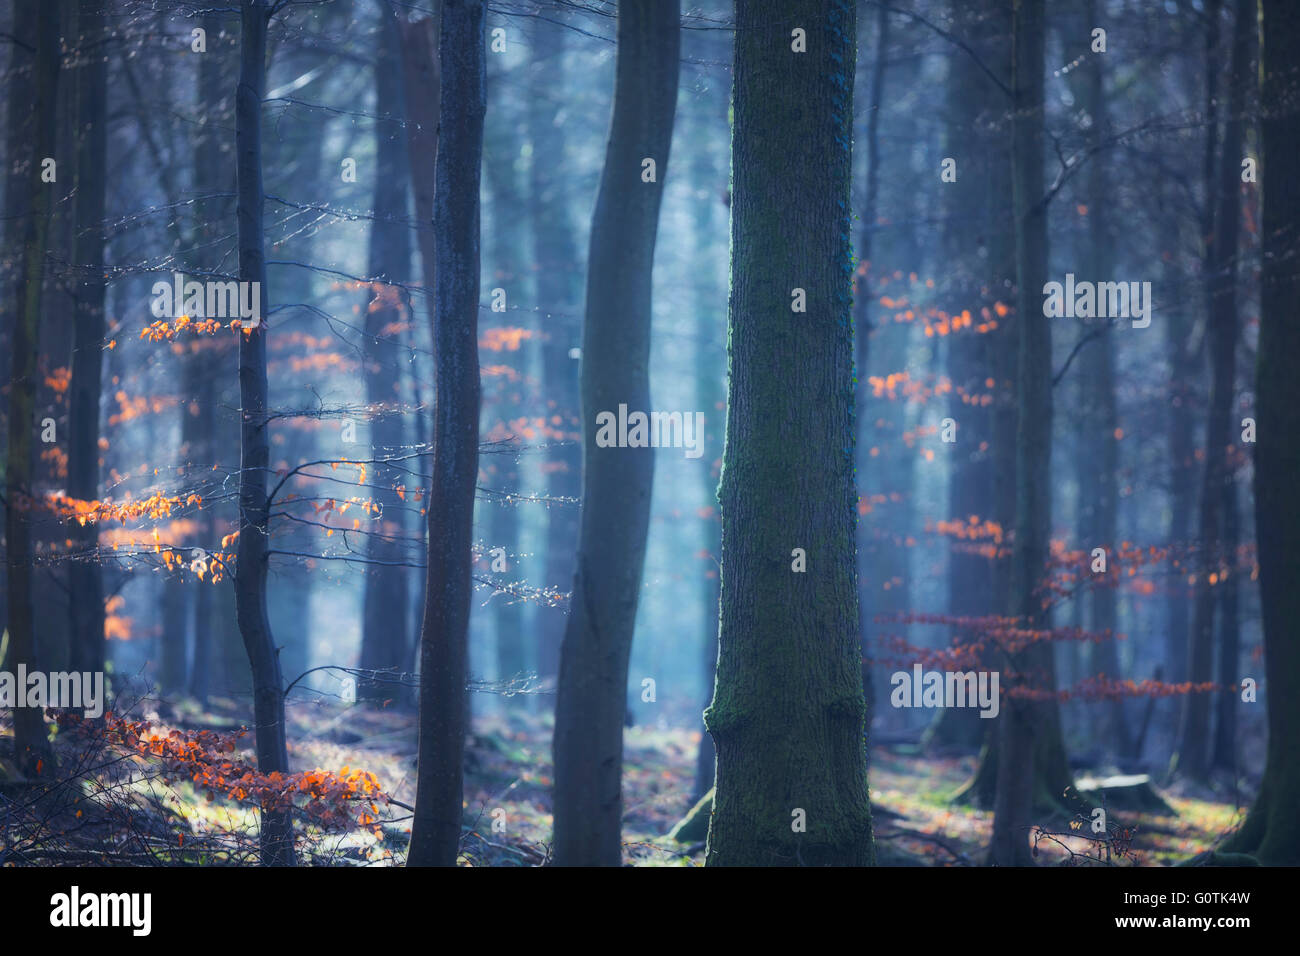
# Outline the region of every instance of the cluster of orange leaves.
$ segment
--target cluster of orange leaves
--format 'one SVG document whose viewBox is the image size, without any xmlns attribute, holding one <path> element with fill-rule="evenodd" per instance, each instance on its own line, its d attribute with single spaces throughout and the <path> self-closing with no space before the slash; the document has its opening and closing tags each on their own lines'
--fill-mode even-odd
<svg viewBox="0 0 1300 956">
<path fill-rule="evenodd" d="M 203 498 L 196 494 L 170 496 L 157 493 L 137 501 L 130 500 L 118 503 L 108 500 L 83 500 L 56 493 L 46 496 L 45 507 L 60 517 L 75 519 L 81 526 L 115 519 L 123 524 L 130 520 L 143 518 L 158 519 L 170 516 L 175 508 L 196 505 L 202 509 Z"/>
<path fill-rule="evenodd" d="M 318 769 L 296 773 L 262 772 L 236 753 L 247 729 L 232 733 L 174 730 L 164 734 L 153 732 L 149 721 L 133 721 L 106 711 L 98 728 L 75 713 L 60 711 L 53 715 L 61 727 L 84 736 L 102 735 L 103 741 L 143 757 L 161 759 L 166 773 L 177 778 L 188 778 L 212 800 L 218 792 L 231 801 L 258 805 L 267 810 L 287 810 L 299 805 L 309 822 L 327 829 L 349 830 L 357 826 L 373 826 L 379 822 L 379 801 L 388 802 L 376 776 L 369 771 L 344 767 L 336 772 Z M 375 825 L 375 835 L 382 840 L 382 830 Z M 359 813 L 354 806 L 363 804 Z"/>
<path fill-rule="evenodd" d="M 188 329 L 197 334 L 214 334 L 222 328 L 222 323 L 211 318 L 193 319 L 187 315 L 181 315 L 173 320 L 163 319 L 152 322 L 141 331 L 139 338 L 152 342 L 171 341 L 178 334 Z M 232 319 L 227 326 L 233 331 L 242 329 L 242 322 L 238 319 Z M 251 334 L 251 328 L 244 330 L 246 334 Z"/>
</svg>

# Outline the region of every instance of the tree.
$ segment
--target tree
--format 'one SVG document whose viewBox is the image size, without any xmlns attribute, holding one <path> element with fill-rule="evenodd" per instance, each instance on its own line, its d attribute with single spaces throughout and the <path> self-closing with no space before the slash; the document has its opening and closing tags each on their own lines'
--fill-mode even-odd
<svg viewBox="0 0 1300 956">
<path fill-rule="evenodd" d="M 538 21 L 528 87 L 532 101 L 526 114 L 532 150 L 528 211 L 537 265 L 537 294 L 543 331 L 542 362 L 549 417 L 559 416 L 558 430 L 564 434 L 551 440 L 547 455 L 547 497 L 552 499 L 547 511 L 545 585 L 562 588 L 572 580 L 578 533 L 578 509 L 572 504 L 581 494 L 582 462 L 580 436 L 578 365 L 570 357 L 571 349 L 581 343 L 581 326 L 577 317 L 581 304 L 581 278 L 579 256 L 568 211 L 567 177 L 556 170 L 567 149 L 561 111 L 565 101 L 557 90 L 563 79 L 564 28 Z M 556 678 L 567 617 L 555 611 L 542 611 L 536 617 L 539 634 L 538 673 L 543 680 Z"/>
<path fill-rule="evenodd" d="M 1025 629 L 1044 624 L 1043 602 L 1038 586 L 1047 561 L 1051 511 L 1050 474 L 1052 396 L 1051 329 L 1041 307 L 1040 293 L 1047 273 L 1047 228 L 1043 162 L 1044 122 L 1043 74 L 1045 33 L 1043 0 L 1017 0 L 1013 16 L 1013 187 L 1016 222 L 1017 344 L 1016 521 L 1011 564 L 1011 611 Z M 1032 865 L 1027 837 L 1034 796 L 1036 744 L 1051 731 L 1042 722 L 1048 706 L 1004 694 L 1001 716 L 993 831 L 988 860 L 991 865 Z M 1012 669 L 1055 683 L 1051 646 L 1039 643 L 1011 658 Z"/>
<path fill-rule="evenodd" d="M 375 67 L 376 107 L 382 118 L 376 124 L 376 165 L 374 191 L 374 218 L 370 237 L 369 260 L 372 300 L 366 310 L 364 367 L 373 456 L 380 460 L 399 454 L 402 443 L 402 420 L 399 414 L 401 354 L 401 336 L 395 329 L 409 318 L 409 307 L 401 291 L 411 259 L 411 242 L 407 219 L 408 154 L 403 119 L 402 79 L 398 23 L 385 0 L 380 5 L 380 45 Z M 375 563 L 367 568 L 363 586 L 362 640 L 359 664 L 362 671 L 400 671 L 406 662 L 409 640 L 407 625 L 408 579 L 404 564 L 402 501 L 394 487 L 403 480 L 401 470 L 381 464 L 375 468 L 373 501 L 381 507 L 377 528 L 368 538 L 368 558 Z M 394 695 L 388 681 L 367 675 L 358 686 L 358 697 L 387 699 Z"/>
<path fill-rule="evenodd" d="M 1080 501 L 1078 518 L 1083 549 L 1089 552 L 1103 546 L 1113 561 L 1118 548 L 1119 461 L 1119 425 L 1113 331 L 1108 319 L 1094 318 L 1086 322 L 1097 339 L 1084 345 L 1079 354 L 1079 374 L 1083 424 L 1077 446 Z M 1087 133 L 1088 148 L 1093 151 L 1087 172 L 1087 213 L 1089 275 L 1101 277 L 1111 275 L 1115 242 L 1107 203 L 1101 198 L 1110 195 L 1103 138 L 1109 134 L 1103 75 L 1104 57 L 1094 57 L 1081 81 L 1082 102 L 1091 120 Z M 1117 589 L 1113 580 L 1103 580 L 1088 592 L 1091 615 L 1089 626 L 1095 632 L 1115 632 L 1118 620 Z M 1128 756 L 1132 749 L 1132 735 L 1121 698 L 1107 702 L 1103 734 L 1111 752 Z M 1119 679 L 1119 658 L 1116 640 L 1105 639 L 1092 644 L 1088 662 L 1089 672 Z M 1086 22 L 1099 23 L 1095 0 L 1088 0 Z"/>
<path fill-rule="evenodd" d="M 480 253 L 480 180 L 486 95 L 485 72 L 485 14 L 483 0 L 444 0 L 438 60 L 443 66 L 433 222 L 437 281 L 432 334 L 437 367 L 432 479 L 427 508 L 428 532 L 425 606 L 420 639 L 420 681 L 417 792 L 408 862 L 411 866 L 455 866 L 461 833 L 464 740 L 467 727 L 468 632 L 471 579 L 472 520 L 477 479 L 480 382 L 477 348 Z"/>
<path fill-rule="evenodd" d="M 865 704 L 859 659 L 859 617 L 854 550 L 856 519 L 851 240 L 849 233 L 850 151 L 855 35 L 853 6 L 842 0 L 795 0 L 776 19 L 761 3 L 741 2 L 737 8 L 733 97 L 732 289 L 730 302 L 728 415 L 720 493 L 722 524 L 721 616 L 716 691 L 705 720 L 717 750 L 717 787 L 705 861 L 711 865 L 869 865 L 875 861 L 866 779 Z M 802 30 L 807 53 L 792 50 L 791 24 Z M 792 290 L 802 290 L 808 312 L 792 311 Z M 802 555 L 807 571 L 793 571 L 792 552 Z"/>
<path fill-rule="evenodd" d="M 1232 409 L 1238 328 L 1236 291 L 1237 257 L 1241 200 L 1239 179 L 1251 32 L 1255 25 L 1253 3 L 1237 0 L 1229 74 L 1229 93 L 1215 188 L 1210 190 L 1213 205 L 1212 226 L 1206 248 L 1207 298 L 1212 381 L 1206 432 L 1206 451 L 1199 512 L 1199 542 L 1195 601 L 1187 654 L 1191 682 L 1209 682 L 1213 676 L 1215 605 L 1228 576 L 1235 586 L 1235 554 L 1223 553 L 1224 505 L 1236 505 L 1225 495 L 1228 488 L 1235 487 Z M 1184 699 L 1176 764 L 1178 772 L 1196 781 L 1207 780 L 1211 759 L 1211 700 L 1207 694 L 1190 694 Z M 1232 638 L 1231 671 L 1236 670 L 1235 623 L 1220 622 Z"/>
<path fill-rule="evenodd" d="M 288 773 L 283 691 L 279 656 L 270 627 L 267 605 L 267 583 L 269 540 L 269 505 L 267 486 L 269 467 L 269 422 L 266 341 L 268 308 L 262 213 L 263 195 L 261 114 L 265 85 L 266 37 L 271 12 L 266 0 L 241 0 L 240 69 L 235 108 L 238 247 L 239 273 L 242 282 L 259 283 L 262 320 L 257 327 L 241 330 L 239 344 L 239 374 L 241 409 L 241 447 L 236 586 L 236 611 L 240 632 L 252 671 L 256 752 L 259 769 L 264 773 Z M 286 810 L 262 811 L 261 852 L 265 865 L 294 865 L 292 819 Z"/>
<path fill-rule="evenodd" d="M 26 178 L 30 204 L 23 225 L 19 290 L 21 297 L 13 324 L 5 489 L 8 625 L 10 645 L 7 668 L 39 669 L 33 596 L 32 512 L 36 504 L 33 485 L 33 444 L 39 428 L 34 414 L 38 371 L 38 347 L 53 187 L 42 180 L 43 160 L 54 155 L 56 130 L 56 105 L 60 71 L 60 20 L 58 4 L 44 4 L 33 18 L 21 13 L 17 25 L 27 47 L 35 49 L 33 76 L 29 89 L 32 94 L 30 128 L 25 121 L 28 104 L 10 102 L 8 147 L 11 154 L 27 153 Z M 16 707 L 14 711 L 14 752 L 20 770 L 29 776 L 37 774 L 48 751 L 42 708 Z"/>
<path fill-rule="evenodd" d="M 1300 504 L 1295 497 L 1295 476 L 1300 473 L 1300 381 L 1294 373 L 1293 360 L 1300 351 L 1300 323 L 1295 314 L 1300 295 L 1300 183 L 1295 175 L 1294 158 L 1300 148 L 1300 88 L 1297 84 L 1293 53 L 1300 41 L 1300 7 L 1283 0 L 1261 0 L 1260 58 L 1262 255 L 1261 306 L 1256 389 L 1255 514 L 1264 645 L 1268 739 L 1265 772 L 1258 795 L 1242 827 L 1223 844 L 1223 851 L 1253 854 L 1265 865 L 1300 864 L 1300 820 L 1294 809 L 1300 802 L 1300 764 L 1295 757 L 1296 740 L 1300 740 L 1300 711 L 1291 690 L 1300 685 L 1300 635 L 1294 623 L 1300 618 L 1300 554 L 1294 544 L 1300 537 Z"/>
<path fill-rule="evenodd" d="M 628 670 L 649 522 L 655 451 L 648 447 L 600 447 L 596 441 L 598 415 L 650 410 L 649 377 L 652 272 L 660 203 L 667 170 L 676 106 L 680 45 L 678 0 L 627 0 L 618 7 L 616 80 L 610 131 L 591 230 L 580 375 L 583 445 L 582 503 L 573 591 L 561 651 L 553 749 L 555 769 L 554 821 L 555 861 L 561 865 L 621 865 L 622 759 Z"/>
<path fill-rule="evenodd" d="M 102 46 L 107 34 L 102 5 L 96 0 L 83 0 L 79 13 L 80 45 L 86 60 L 77 77 L 78 118 L 76 227 L 73 258 L 85 272 L 77 287 L 70 391 L 71 395 L 68 488 L 70 497 L 93 501 L 99 494 L 100 401 L 105 320 L 104 307 L 106 285 L 103 278 L 105 198 L 105 170 L 107 155 L 107 58 Z M 102 671 L 104 663 L 104 604 L 102 570 L 98 554 L 98 525 L 91 523 L 76 526 L 74 534 L 84 558 L 70 565 L 71 619 L 70 667 L 80 671 Z"/>
</svg>

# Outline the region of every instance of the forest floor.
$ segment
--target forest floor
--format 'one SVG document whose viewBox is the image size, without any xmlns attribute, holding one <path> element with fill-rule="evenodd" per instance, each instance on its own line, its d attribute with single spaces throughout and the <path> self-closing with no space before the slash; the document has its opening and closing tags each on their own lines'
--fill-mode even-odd
<svg viewBox="0 0 1300 956">
<path fill-rule="evenodd" d="M 400 804 L 414 805 L 416 718 L 408 709 L 344 705 L 327 698 L 314 703 L 294 702 L 288 709 L 291 770 L 361 768 L 374 774 L 393 803 L 381 810 L 378 821 L 344 834 L 316 832 L 310 838 L 310 862 L 384 866 L 403 862 L 410 831 L 410 812 Z M 549 722 L 523 705 L 511 716 L 476 716 L 465 759 L 466 823 L 461 862 L 467 865 L 540 865 L 550 858 L 552 772 Z M 883 865 L 962 866 L 980 864 L 991 833 L 992 812 L 953 804 L 950 796 L 972 775 L 975 757 L 934 758 L 879 747 L 873 751 L 870 779 L 878 857 Z M 1040 864 L 1159 866 L 1180 862 L 1212 847 L 1242 817 L 1234 802 L 1219 802 L 1208 792 L 1190 793 L 1176 785 L 1157 792 L 1173 812 L 1111 809 L 1104 836 L 1093 837 L 1087 800 L 1078 802 L 1081 814 L 1044 812 L 1036 823 L 1044 829 L 1038 843 Z M 174 847 L 168 863 L 231 862 L 253 858 L 257 815 L 251 806 L 199 791 L 187 779 L 169 778 L 132 757 L 141 768 L 133 785 L 140 797 L 123 803 L 119 763 L 115 790 L 97 779 L 84 784 L 70 831 L 92 833 L 98 817 L 120 819 L 126 805 L 150 819 L 131 824 L 131 844 L 142 830 L 154 834 L 151 847 Z M 625 728 L 624 826 L 625 860 L 632 865 L 700 866 L 704 859 L 703 839 L 680 845 L 667 834 L 690 810 L 699 731 L 642 725 Z M 215 701 L 201 712 L 191 701 L 151 708 L 146 700 L 135 717 L 148 717 L 156 730 L 239 727 L 241 707 L 232 701 Z M 89 850 L 74 839 L 57 852 L 74 856 Z"/>
<path fill-rule="evenodd" d="M 510 717 L 476 717 L 466 757 L 466 819 L 473 824 L 463 844 L 464 862 L 474 865 L 535 865 L 547 859 L 550 841 L 552 772 L 549 721 L 524 713 Z M 870 781 L 880 862 L 896 865 L 979 865 L 991 834 L 992 812 L 952 804 L 951 795 L 973 774 L 974 756 L 946 758 L 912 756 L 878 748 L 873 752 Z M 1090 839 L 1091 819 L 1046 813 L 1039 822 L 1049 834 L 1038 841 L 1042 864 L 1099 864 L 1109 849 L 1114 865 L 1169 866 L 1210 848 L 1242 817 L 1234 803 L 1217 802 L 1205 791 L 1194 795 L 1176 784 L 1157 793 L 1177 814 L 1113 810 L 1105 838 Z M 698 731 L 640 725 L 625 729 L 624 818 L 625 860 L 635 865 L 702 866 L 702 843 L 678 844 L 666 835 L 691 809 Z M 413 804 L 414 760 L 413 716 L 357 709 L 337 717 L 347 729 L 348 743 L 327 742 L 332 735 L 313 721 L 312 738 L 290 732 L 298 760 L 326 767 L 346 763 L 376 772 L 395 798 Z"/>
</svg>

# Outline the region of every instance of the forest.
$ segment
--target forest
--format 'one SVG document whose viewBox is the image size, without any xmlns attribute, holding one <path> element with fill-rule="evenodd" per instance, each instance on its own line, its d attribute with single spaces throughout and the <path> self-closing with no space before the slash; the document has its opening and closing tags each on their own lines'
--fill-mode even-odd
<svg viewBox="0 0 1300 956">
<path fill-rule="evenodd" d="M 98 0 L 0 1 L 0 436 L 4 515 L 0 607 L 0 868 L 724 867 L 1073 868 L 1137 871 L 1300 866 L 1300 378 L 1286 365 L 1300 354 L 1300 4 L 1286 0 Z M 64 873 L 51 924 L 76 926 L 82 898 Z"/>
</svg>

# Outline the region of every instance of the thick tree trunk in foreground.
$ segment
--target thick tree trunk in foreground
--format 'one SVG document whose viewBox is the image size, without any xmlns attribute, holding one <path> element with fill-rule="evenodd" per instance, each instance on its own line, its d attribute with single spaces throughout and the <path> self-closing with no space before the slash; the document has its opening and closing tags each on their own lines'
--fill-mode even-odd
<svg viewBox="0 0 1300 956">
<path fill-rule="evenodd" d="M 611 128 L 591 231 L 581 369 L 583 432 L 583 490 L 574 588 L 561 653 L 553 748 L 555 768 L 554 835 L 556 864 L 621 866 L 621 779 L 627 674 L 646 547 L 655 451 L 648 447 L 598 447 L 596 419 L 601 413 L 650 412 L 649 377 L 652 271 L 660 202 L 667 170 L 677 95 L 680 37 L 678 0 L 624 0 L 618 11 L 616 80 Z M 645 180 L 646 158 L 654 161 L 654 182 Z"/>
<path fill-rule="evenodd" d="M 437 364 L 433 475 L 428 504 L 428 550 L 425 607 L 421 633 L 417 790 L 408 866 L 456 865 L 462 821 L 464 739 L 467 728 L 468 631 L 472 564 L 472 524 L 477 477 L 480 382 L 477 346 L 479 297 L 480 173 L 485 109 L 485 14 L 483 0 L 447 0 L 443 5 L 439 60 L 445 67 L 441 87 L 434 223 L 437 281 L 432 335 Z"/>
<path fill-rule="evenodd" d="M 1300 865 L 1300 726 L 1300 705 L 1293 690 L 1300 685 L 1300 589 L 1295 585 L 1300 579 L 1300 504 L 1295 493 L 1296 474 L 1300 474 L 1300 383 L 1293 366 L 1300 349 L 1300 268 L 1300 177 L 1296 176 L 1295 157 L 1300 151 L 1300 88 L 1295 69 L 1294 51 L 1300 46 L 1300 7 L 1286 0 L 1262 0 L 1261 37 L 1262 250 L 1261 313 L 1256 387 L 1255 512 L 1265 656 L 1265 683 L 1268 729 L 1266 768 L 1259 795 L 1240 831 L 1223 844 L 1224 851 L 1250 853 L 1267 865 Z"/>
<path fill-rule="evenodd" d="M 263 202 L 261 112 L 265 79 L 266 39 L 269 16 L 266 0 L 243 0 L 241 10 L 241 62 L 236 101 L 237 213 L 240 281 L 260 283 L 261 322 L 255 329 L 239 333 L 239 374 L 241 405 L 241 454 L 236 591 L 236 611 L 240 632 L 252 670 L 256 751 L 259 770 L 265 773 L 288 771 L 281 667 L 267 612 L 267 587 L 269 532 L 267 481 L 269 471 L 268 396 L 266 341 L 269 314 L 262 219 Z M 262 862 L 266 865 L 294 865 L 292 819 L 286 811 L 263 811 L 261 827 Z"/>
<path fill-rule="evenodd" d="M 1044 85 L 1044 0 L 1017 0 L 1013 24 L 1014 63 L 1013 186 L 1016 217 L 1017 307 L 1017 503 L 1011 574 L 1011 611 L 1023 628 L 1046 626 L 1038 585 L 1045 571 L 1050 527 L 1051 381 L 1051 328 L 1043 313 L 1041 293 L 1047 272 L 1047 237 L 1043 163 Z M 1032 865 L 1028 839 L 1040 738 L 1052 731 L 1044 722 L 1047 706 L 1007 695 L 1011 681 L 1003 682 L 993 831 L 988 860 L 991 865 Z M 1028 675 L 1035 689 L 1055 688 L 1052 646 L 1040 642 L 1010 657 L 1010 669 Z"/>
<path fill-rule="evenodd" d="M 722 561 L 720 648 L 715 696 L 705 720 L 717 748 L 717 786 L 706 859 L 709 865 L 870 865 L 875 859 L 866 777 L 865 708 L 859 653 L 859 617 L 854 549 L 856 522 L 852 285 L 849 209 L 851 129 L 855 36 L 853 6 L 841 0 L 798 0 L 784 5 L 780 19 L 754 0 L 742 0 L 737 9 L 732 164 L 733 185 L 729 403 L 721 489 Z M 807 54 L 791 51 L 791 23 L 807 31 Z M 807 313 L 792 311 L 794 288 L 806 294 Z M 795 548 L 806 555 L 806 572 L 793 571 Z"/>
<path fill-rule="evenodd" d="M 11 101 L 8 120 L 11 154 L 30 153 L 27 177 L 30 200 L 21 249 L 21 299 L 15 311 L 12 338 L 7 457 L 5 470 L 7 584 L 9 647 L 6 668 L 40 669 L 33 597 L 33 554 L 31 520 L 36 501 L 33 496 L 33 445 L 39 429 L 35 414 L 38 367 L 38 347 L 44 275 L 54 185 L 41 182 L 42 158 L 54 156 L 56 120 L 55 106 L 60 69 L 59 34 L 59 5 L 43 4 L 32 21 L 19 14 L 18 22 L 32 31 L 26 39 L 36 47 L 30 127 L 24 120 L 23 107 L 15 111 Z M 49 751 L 41 708 L 17 707 L 14 711 L 14 751 L 19 770 L 33 777 Z"/>
</svg>

